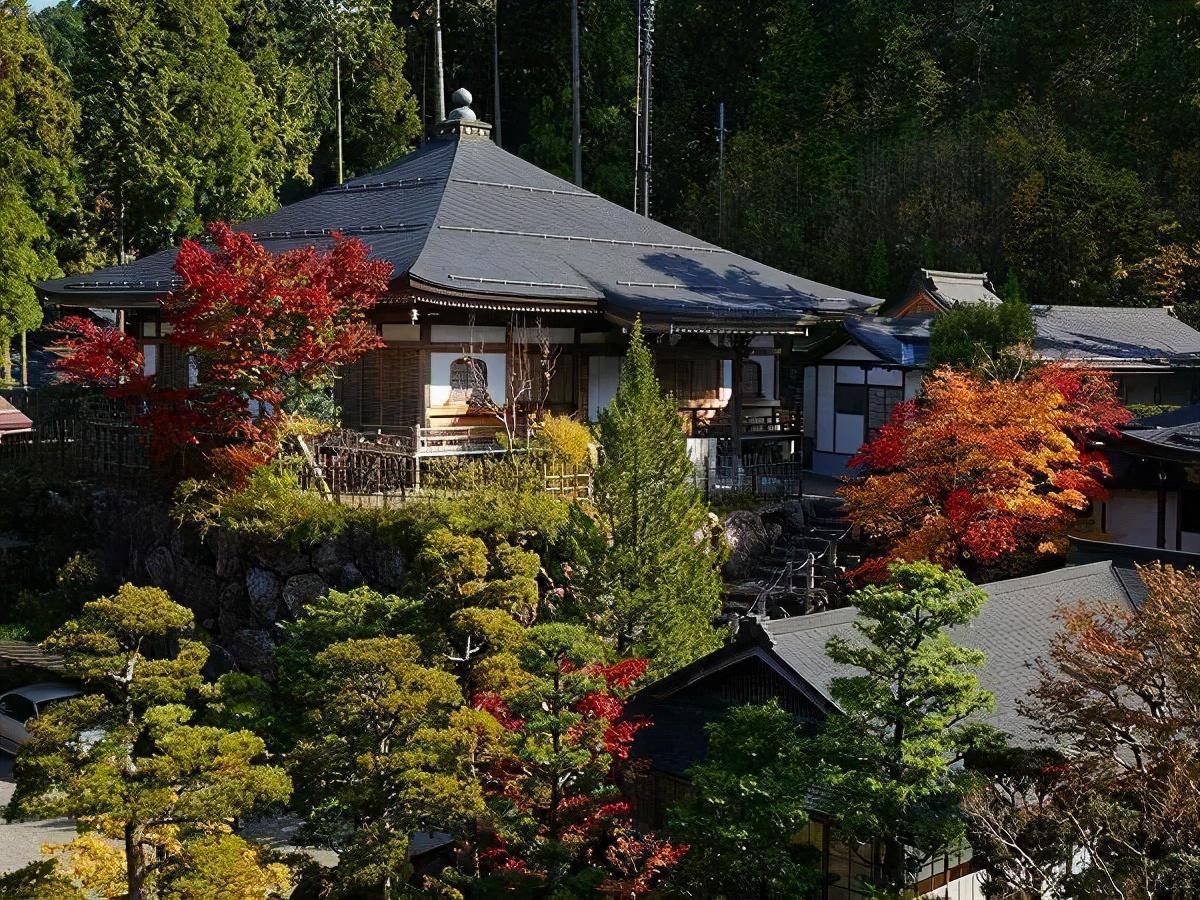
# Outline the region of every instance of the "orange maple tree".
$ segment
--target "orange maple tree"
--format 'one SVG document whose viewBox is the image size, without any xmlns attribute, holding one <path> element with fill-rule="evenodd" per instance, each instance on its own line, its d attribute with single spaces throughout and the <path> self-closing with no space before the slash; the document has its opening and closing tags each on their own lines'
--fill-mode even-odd
<svg viewBox="0 0 1200 900">
<path fill-rule="evenodd" d="M 1104 480 L 1111 474 L 1104 455 L 1089 445 L 1096 436 L 1113 433 L 1130 416 L 1117 399 L 1114 383 L 1104 374 L 1044 363 L 1014 381 L 989 380 L 982 375 L 942 368 L 927 376 L 922 397 L 898 405 L 890 421 L 850 462 L 860 475 L 842 488 L 850 522 L 885 548 L 883 554 L 865 564 L 856 575 L 868 581 L 891 560 L 930 560 L 944 565 L 980 569 L 1011 553 L 1047 554 L 1061 550 L 1064 529 L 1093 501 L 1105 497 Z"/>
</svg>

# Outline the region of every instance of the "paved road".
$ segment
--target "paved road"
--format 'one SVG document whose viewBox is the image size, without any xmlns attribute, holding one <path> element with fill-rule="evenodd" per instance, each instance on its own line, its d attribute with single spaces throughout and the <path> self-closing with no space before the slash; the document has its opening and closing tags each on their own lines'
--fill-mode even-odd
<svg viewBox="0 0 1200 900">
<path fill-rule="evenodd" d="M 0 815 L 0 873 L 15 870 L 33 861 L 44 858 L 40 850 L 44 844 L 62 844 L 71 841 L 77 833 L 71 821 L 67 819 L 48 820 L 23 823 L 6 823 Z M 245 835 L 282 850 L 302 849 L 324 866 L 336 865 L 337 855 L 331 851 L 296 847 L 291 840 L 299 824 L 297 817 L 288 817 L 248 823 L 244 830 Z M 0 811 L 9 801 L 15 788 L 13 773 L 13 757 L 0 750 Z"/>
<path fill-rule="evenodd" d="M 42 858 L 41 847 L 45 844 L 59 844 L 71 841 L 76 835 L 76 830 L 69 820 L 61 819 L 23 823 L 6 823 L 0 816 L 0 872 L 7 872 L 20 868 L 28 863 Z M 0 807 L 7 806 L 15 787 L 12 771 L 14 758 L 0 750 Z"/>
</svg>

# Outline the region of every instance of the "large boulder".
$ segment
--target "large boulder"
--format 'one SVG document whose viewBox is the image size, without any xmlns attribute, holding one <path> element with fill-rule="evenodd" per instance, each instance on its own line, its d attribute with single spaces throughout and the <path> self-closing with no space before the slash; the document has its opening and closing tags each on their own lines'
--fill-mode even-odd
<svg viewBox="0 0 1200 900">
<path fill-rule="evenodd" d="M 215 543 L 216 573 L 220 578 L 236 578 L 241 570 L 241 541 L 238 533 L 226 528 L 216 529 Z"/>
<path fill-rule="evenodd" d="M 282 600 L 293 617 L 298 616 L 309 603 L 328 592 L 328 585 L 320 576 L 314 573 L 307 573 L 293 576 L 287 580 L 282 591 Z"/>
<path fill-rule="evenodd" d="M 174 586 L 175 578 L 175 560 L 167 546 L 158 546 L 149 552 L 146 556 L 143 564 L 150 584 L 156 587 L 169 590 Z"/>
<path fill-rule="evenodd" d="M 740 510 L 728 514 L 723 523 L 724 538 L 731 552 L 725 566 L 725 575 L 734 580 L 747 576 L 754 568 L 756 561 L 767 553 L 778 534 L 778 525 L 773 528 L 766 525 L 759 514 L 747 510 Z"/>
<path fill-rule="evenodd" d="M 278 577 L 270 570 L 257 567 L 248 569 L 245 578 L 245 596 L 250 608 L 258 620 L 265 623 L 273 622 L 277 619 L 281 588 Z"/>
<path fill-rule="evenodd" d="M 219 634 L 226 637 L 251 624 L 256 620 L 265 625 L 273 622 L 277 606 L 277 599 L 271 604 L 265 618 L 248 601 L 246 588 L 239 582 L 225 583 L 219 596 L 218 629 Z"/>
<path fill-rule="evenodd" d="M 245 628 L 237 631 L 225 641 L 225 648 L 236 662 L 238 668 L 247 673 L 270 679 L 276 675 L 275 646 L 268 631 L 260 629 Z"/>
</svg>

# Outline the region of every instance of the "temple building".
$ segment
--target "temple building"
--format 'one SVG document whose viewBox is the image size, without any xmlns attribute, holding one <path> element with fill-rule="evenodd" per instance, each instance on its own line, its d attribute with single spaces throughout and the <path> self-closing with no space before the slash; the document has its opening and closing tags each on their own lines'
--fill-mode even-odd
<svg viewBox="0 0 1200 900">
<path fill-rule="evenodd" d="M 538 407 L 591 419 L 613 398 L 630 326 L 639 316 L 654 345 L 660 381 L 675 395 L 688 433 L 724 440 L 725 450 L 769 445 L 773 454 L 787 454 L 799 435 L 798 399 L 780 388 L 800 379 L 781 372 L 781 361 L 812 326 L 878 305 L 879 300 L 794 276 L 660 224 L 560 179 L 501 149 L 491 138 L 491 125 L 475 120 L 469 92 L 460 89 L 451 100 L 456 107 L 424 146 L 389 166 L 237 226 L 274 252 L 311 245 L 328 246 L 332 232 L 356 237 L 394 267 L 390 289 L 371 314 L 385 346 L 342 371 L 336 393 L 346 428 L 382 432 L 411 429 L 427 433 L 495 424 L 490 408 L 536 397 Z M 126 325 L 144 347 L 146 369 L 165 384 L 196 376 L 167 340 L 158 301 L 178 283 L 171 249 L 121 266 L 40 284 L 43 302 L 61 307 L 124 309 Z"/>
<path fill-rule="evenodd" d="M 808 363 L 803 375 L 805 463 L 819 473 L 835 476 L 844 474 L 852 457 L 887 422 L 896 403 L 918 396 L 929 358 L 931 323 L 936 316 L 955 306 L 1000 303 L 985 274 L 943 272 L 922 269 L 915 274 L 905 295 L 880 309 L 879 314 L 853 314 L 846 317 L 839 344 Z M 1123 404 L 1183 406 L 1200 402 L 1200 333 L 1178 319 L 1170 308 L 1100 307 L 1037 305 L 1030 307 L 1035 328 L 1032 352 L 1043 359 L 1105 371 L 1114 377 Z"/>
</svg>

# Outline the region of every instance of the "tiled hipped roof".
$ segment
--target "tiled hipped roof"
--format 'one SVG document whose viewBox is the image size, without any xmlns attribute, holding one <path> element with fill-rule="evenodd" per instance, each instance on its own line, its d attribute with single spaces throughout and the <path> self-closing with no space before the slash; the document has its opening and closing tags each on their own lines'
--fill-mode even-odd
<svg viewBox="0 0 1200 900">
<path fill-rule="evenodd" d="M 238 226 L 275 251 L 326 242 L 334 229 L 363 239 L 374 256 L 392 263 L 397 281 L 456 294 L 600 307 L 620 322 L 641 313 L 667 324 L 715 321 L 769 321 L 783 328 L 826 314 L 842 314 L 874 306 L 878 300 L 785 273 L 650 220 L 546 172 L 505 151 L 485 137 L 454 136 L 434 140 L 390 166 Z M 52 302 L 97 307 L 141 300 L 148 305 L 172 286 L 174 251 L 165 251 L 133 263 L 42 284 L 43 296 Z"/>
</svg>

